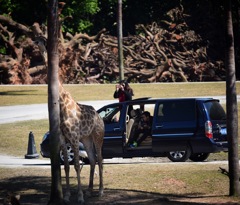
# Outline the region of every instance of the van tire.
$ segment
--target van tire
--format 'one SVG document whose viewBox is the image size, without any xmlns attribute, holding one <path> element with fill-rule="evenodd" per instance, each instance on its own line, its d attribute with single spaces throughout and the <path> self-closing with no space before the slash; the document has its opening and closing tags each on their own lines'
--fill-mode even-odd
<svg viewBox="0 0 240 205">
<path fill-rule="evenodd" d="M 172 151 L 167 153 L 167 157 L 173 162 L 184 162 L 189 159 L 189 158 L 191 155 L 191 150 L 189 146 L 187 146 L 186 150 L 178 151 Z"/>
<path fill-rule="evenodd" d="M 192 154 L 189 158 L 191 160 L 195 162 L 200 162 L 204 161 L 209 157 L 210 153 L 194 153 L 196 154 Z"/>
<path fill-rule="evenodd" d="M 69 164 L 73 164 L 74 160 L 74 154 L 71 146 L 70 143 L 67 143 L 66 147 L 67 145 L 68 160 Z M 60 160 L 61 164 L 64 164 L 64 157 L 63 152 L 64 151 L 60 150 Z"/>
</svg>

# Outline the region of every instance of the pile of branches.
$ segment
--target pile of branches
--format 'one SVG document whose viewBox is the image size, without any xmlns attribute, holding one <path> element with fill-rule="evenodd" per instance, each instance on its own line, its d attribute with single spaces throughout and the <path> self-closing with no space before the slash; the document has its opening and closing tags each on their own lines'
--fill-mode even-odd
<svg viewBox="0 0 240 205">
<path fill-rule="evenodd" d="M 150 83 L 157 82 L 178 82 L 217 81 L 225 79 L 225 71 L 223 61 L 217 61 L 211 60 L 207 51 L 208 44 L 200 36 L 190 29 L 185 20 L 187 17 L 182 7 L 178 7 L 169 11 L 166 15 L 166 19 L 158 23 L 154 22 L 150 25 L 137 25 L 136 28 L 138 35 L 130 35 L 123 38 L 124 68 L 124 76 L 130 82 Z M 65 83 L 103 83 L 116 82 L 119 78 L 118 53 L 118 43 L 116 37 L 109 35 L 105 28 L 93 37 L 87 34 L 79 33 L 72 35 L 69 33 L 63 35 L 60 30 L 59 47 L 59 72 Z M 36 23 L 32 27 L 27 27 L 14 21 L 8 17 L 0 15 L 0 36 L 1 40 L 5 45 L 7 55 L 0 55 L 0 84 L 43 84 L 47 83 L 47 27 Z"/>
</svg>

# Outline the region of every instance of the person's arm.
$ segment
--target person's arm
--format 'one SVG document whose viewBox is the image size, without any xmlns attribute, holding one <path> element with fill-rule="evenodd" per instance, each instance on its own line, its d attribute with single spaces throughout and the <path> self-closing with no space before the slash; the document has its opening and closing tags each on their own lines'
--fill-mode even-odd
<svg viewBox="0 0 240 205">
<path fill-rule="evenodd" d="M 119 92 L 116 90 L 113 95 L 114 98 L 118 98 L 119 96 Z"/>
<path fill-rule="evenodd" d="M 119 92 L 120 88 L 119 85 L 116 85 L 116 89 L 113 95 L 114 98 L 119 98 Z"/>
</svg>

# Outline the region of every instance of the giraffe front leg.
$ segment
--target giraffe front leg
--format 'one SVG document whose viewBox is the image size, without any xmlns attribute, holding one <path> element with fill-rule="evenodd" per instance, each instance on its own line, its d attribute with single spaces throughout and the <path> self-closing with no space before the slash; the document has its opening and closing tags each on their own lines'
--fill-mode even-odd
<svg viewBox="0 0 240 205">
<path fill-rule="evenodd" d="M 83 141 L 85 149 L 86 149 L 90 165 L 90 173 L 89 184 L 87 192 L 86 191 L 87 196 L 91 196 L 93 191 L 93 184 L 95 169 L 96 162 L 96 158 L 95 154 L 93 150 L 94 150 L 93 144 L 91 142 L 84 140 L 86 141 Z"/>
<path fill-rule="evenodd" d="M 103 189 L 104 191 L 103 182 L 103 161 L 101 149 L 101 146 L 100 146 L 96 148 L 97 156 L 98 165 L 99 171 L 99 195 L 100 197 L 103 196 Z"/>
<path fill-rule="evenodd" d="M 84 199 L 81 185 L 80 174 L 80 170 L 79 155 L 79 147 L 77 146 L 78 147 L 74 147 L 74 159 L 75 159 L 74 163 L 75 161 L 74 165 L 77 176 L 78 186 L 78 201 L 80 204 L 84 204 Z"/>
<path fill-rule="evenodd" d="M 90 173 L 89 184 L 88 191 L 88 195 L 91 196 L 93 191 L 93 182 L 94 178 L 95 168 L 96 161 L 94 160 L 89 160 L 90 162 Z"/>
<path fill-rule="evenodd" d="M 69 176 L 70 168 L 68 160 L 67 148 L 66 145 L 63 145 L 61 149 L 62 149 L 64 157 L 64 167 L 66 178 L 66 193 L 64 195 L 64 201 L 66 202 L 70 202 L 70 195 L 71 197 L 69 182 Z"/>
<path fill-rule="evenodd" d="M 101 156 L 102 155 L 98 155 L 101 157 L 98 157 L 98 161 L 99 173 L 99 196 L 102 197 L 103 195 L 103 191 L 104 193 L 103 189 L 104 191 L 103 182 L 103 160 Z"/>
</svg>

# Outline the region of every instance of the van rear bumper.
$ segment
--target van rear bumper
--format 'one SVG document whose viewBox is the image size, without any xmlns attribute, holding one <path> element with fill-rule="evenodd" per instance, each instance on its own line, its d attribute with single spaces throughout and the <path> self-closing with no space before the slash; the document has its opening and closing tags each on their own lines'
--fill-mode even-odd
<svg viewBox="0 0 240 205">
<path fill-rule="evenodd" d="M 228 142 L 215 142 L 213 148 L 214 148 L 213 152 L 222 152 L 220 151 L 227 152 L 228 150 Z"/>
</svg>

